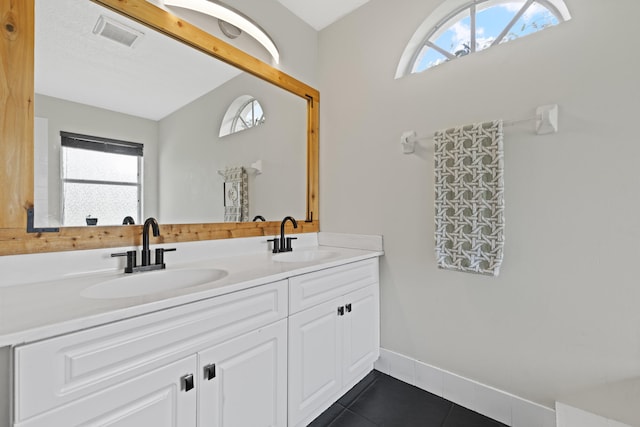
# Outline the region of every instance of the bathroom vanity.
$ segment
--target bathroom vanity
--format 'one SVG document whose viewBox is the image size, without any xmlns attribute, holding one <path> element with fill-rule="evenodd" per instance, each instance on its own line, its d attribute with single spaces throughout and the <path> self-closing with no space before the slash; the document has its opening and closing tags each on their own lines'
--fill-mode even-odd
<svg viewBox="0 0 640 427">
<path fill-rule="evenodd" d="M 370 371 L 379 354 L 379 295 L 378 258 L 383 251 L 320 246 L 301 249 L 280 257 L 264 251 L 188 262 L 167 270 L 171 281 L 179 282 L 182 271 L 188 280 L 193 280 L 193 271 L 217 270 L 227 273 L 187 287 L 174 286 L 155 293 L 132 281 L 133 292 L 117 284 L 132 277 L 113 272 L 75 276 L 54 281 L 0 288 L 3 304 L 0 345 L 10 357 L 9 373 L 0 374 L 0 379 L 10 379 L 11 418 L 0 420 L 0 426 L 59 426 L 116 424 L 120 426 L 305 426 Z M 27 304 L 27 293 L 32 294 L 31 305 L 11 310 L 12 302 Z M 53 307 L 59 302 L 58 308 L 44 309 L 47 299 Z M 20 311 L 33 322 L 17 318 Z M 113 287 L 110 295 L 104 282 Z"/>
</svg>

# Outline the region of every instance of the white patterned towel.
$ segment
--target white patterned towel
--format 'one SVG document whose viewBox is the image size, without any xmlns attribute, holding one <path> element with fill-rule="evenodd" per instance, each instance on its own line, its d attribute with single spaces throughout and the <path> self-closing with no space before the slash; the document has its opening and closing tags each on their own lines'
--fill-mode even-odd
<svg viewBox="0 0 640 427">
<path fill-rule="evenodd" d="M 244 167 L 229 167 L 224 170 L 224 222 L 249 222 L 248 178 L 247 173 Z"/>
<path fill-rule="evenodd" d="M 437 263 L 440 268 L 497 276 L 503 257 L 504 231 L 503 132 L 501 120 L 481 123 L 435 132 L 435 247 Z"/>
</svg>

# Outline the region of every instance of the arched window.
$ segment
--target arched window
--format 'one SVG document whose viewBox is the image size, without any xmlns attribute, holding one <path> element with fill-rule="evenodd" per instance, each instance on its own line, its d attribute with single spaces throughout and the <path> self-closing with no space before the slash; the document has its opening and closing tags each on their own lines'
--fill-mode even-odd
<svg viewBox="0 0 640 427">
<path fill-rule="evenodd" d="M 525 36 L 555 25 L 570 19 L 570 15 L 566 6 L 562 0 L 447 0 L 428 17 L 413 35 L 402 56 L 396 74 L 396 78 L 413 73 L 417 73 L 447 61 Z"/>
<path fill-rule="evenodd" d="M 219 135 L 221 137 L 257 126 L 264 123 L 266 119 L 262 106 L 257 99 L 250 95 L 242 95 L 232 102 L 226 112 L 221 125 Z"/>
</svg>

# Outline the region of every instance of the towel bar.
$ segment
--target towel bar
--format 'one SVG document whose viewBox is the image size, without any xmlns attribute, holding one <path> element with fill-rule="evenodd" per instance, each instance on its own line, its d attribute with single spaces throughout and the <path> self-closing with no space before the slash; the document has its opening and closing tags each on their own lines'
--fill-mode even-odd
<svg viewBox="0 0 640 427">
<path fill-rule="evenodd" d="M 558 132 L 558 104 L 551 104 L 537 107 L 535 116 L 528 118 L 516 120 L 504 121 L 502 126 L 511 126 L 522 123 L 535 121 L 536 135 L 550 134 Z M 410 130 L 402 133 L 401 140 L 402 152 L 405 154 L 410 154 L 415 152 L 415 146 L 418 141 L 432 140 L 433 136 L 418 137 L 416 131 Z M 436 132 L 430 132 L 431 136 Z"/>
</svg>

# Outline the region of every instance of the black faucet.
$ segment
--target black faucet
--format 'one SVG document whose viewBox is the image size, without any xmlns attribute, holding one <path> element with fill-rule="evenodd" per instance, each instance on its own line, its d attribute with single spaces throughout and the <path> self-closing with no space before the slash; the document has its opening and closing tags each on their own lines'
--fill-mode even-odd
<svg viewBox="0 0 640 427">
<path fill-rule="evenodd" d="M 285 225 L 288 220 L 293 224 L 295 230 L 298 226 L 297 222 L 292 216 L 287 216 L 282 220 L 280 229 L 281 230 L 280 238 L 269 239 L 273 242 L 273 253 L 285 252 L 289 252 L 293 250 L 291 244 L 292 240 L 298 239 L 295 237 L 285 237 Z"/>
<path fill-rule="evenodd" d="M 160 234 L 158 223 L 156 219 L 151 217 L 144 222 L 142 234 L 142 238 L 141 265 L 136 265 L 136 251 L 134 250 L 123 253 L 119 253 L 111 254 L 112 257 L 126 257 L 127 261 L 125 269 L 125 273 L 131 273 L 144 271 L 157 270 L 166 268 L 164 261 L 164 253 L 167 252 L 175 251 L 175 248 L 169 249 L 159 248 L 155 249 L 155 263 L 151 265 L 151 258 L 149 246 L 149 228 L 151 227 L 154 237 L 158 237 Z"/>
<path fill-rule="evenodd" d="M 144 223 L 142 235 L 142 250 L 141 254 L 142 260 L 142 266 L 148 266 L 150 263 L 149 234 L 149 227 L 151 227 L 153 232 L 153 237 L 158 237 L 160 234 L 159 228 L 156 218 L 151 217 L 146 219 Z"/>
<path fill-rule="evenodd" d="M 255 222 L 259 220 L 263 221 L 264 222 L 266 221 L 264 217 L 261 215 L 256 215 L 253 219 L 252 221 Z"/>
</svg>

